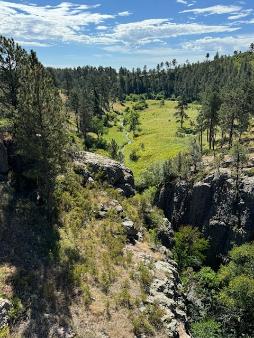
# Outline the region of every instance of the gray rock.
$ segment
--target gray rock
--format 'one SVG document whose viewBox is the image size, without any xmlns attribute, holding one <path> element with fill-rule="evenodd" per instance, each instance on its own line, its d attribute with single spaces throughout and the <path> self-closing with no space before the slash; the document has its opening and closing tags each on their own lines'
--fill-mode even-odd
<svg viewBox="0 0 254 338">
<path fill-rule="evenodd" d="M 1 328 L 8 324 L 9 319 L 9 312 L 12 306 L 10 301 L 6 299 L 2 298 L 0 298 L 0 328 Z"/>
<path fill-rule="evenodd" d="M 93 178 L 92 177 L 88 177 L 87 182 L 88 184 L 93 185 L 95 184 L 95 182 Z"/>
<path fill-rule="evenodd" d="M 60 338 L 74 338 L 76 335 L 70 328 L 60 327 L 57 330 L 57 336 Z"/>
<path fill-rule="evenodd" d="M 1 140 L 0 141 L 0 174 L 7 174 L 8 170 L 8 160 L 7 151 L 5 146 Z"/>
<path fill-rule="evenodd" d="M 100 210 L 97 214 L 97 218 L 103 219 L 104 218 L 107 216 L 107 212 L 105 211 Z"/>
<path fill-rule="evenodd" d="M 165 261 L 160 260 L 153 263 L 153 272 L 154 278 L 149 290 L 149 295 L 146 301 L 151 304 L 156 304 L 163 310 L 164 314 L 161 320 L 164 327 L 166 331 L 168 337 L 174 338 L 175 337 L 190 337 L 188 333 L 188 321 L 186 313 L 186 309 L 184 304 L 184 300 L 182 292 L 182 288 L 177 270 L 177 265 L 173 260 L 169 260 Z"/>
<path fill-rule="evenodd" d="M 224 172 L 209 175 L 201 181 L 194 184 L 190 182 L 182 181 L 175 181 L 165 184 L 161 189 L 157 197 L 157 205 L 163 209 L 167 217 L 172 224 L 174 228 L 178 228 L 181 224 L 186 224 L 199 227 L 206 237 L 210 239 L 210 244 L 208 260 L 210 264 L 219 264 L 223 256 L 227 255 L 228 251 L 235 245 L 240 245 L 254 239 L 254 177 L 245 177 L 241 178 L 239 199 L 236 193 L 235 180 L 229 174 Z"/>
<path fill-rule="evenodd" d="M 164 246 L 167 248 L 172 248 L 174 241 L 173 236 L 174 238 L 174 233 L 172 225 L 167 218 L 164 218 L 163 223 L 159 226 L 157 235 L 158 237 L 158 238 L 162 244 Z"/>
<path fill-rule="evenodd" d="M 82 151 L 83 152 L 76 152 L 73 157 L 75 170 L 78 174 L 80 174 L 84 177 L 91 176 L 95 179 L 96 174 L 99 179 L 105 181 L 112 186 L 121 190 L 126 197 L 134 196 L 135 192 L 134 183 L 134 179 L 132 171 L 119 162 L 113 160 L 94 153 Z"/>
<path fill-rule="evenodd" d="M 116 212 L 118 213 L 122 213 L 123 211 L 123 207 L 121 205 L 117 205 L 115 208 Z"/>
<path fill-rule="evenodd" d="M 134 223 L 130 220 L 126 220 L 122 222 L 122 224 L 124 228 L 128 239 L 131 243 L 136 243 L 134 242 L 138 240 L 138 232 L 134 225 Z"/>
</svg>

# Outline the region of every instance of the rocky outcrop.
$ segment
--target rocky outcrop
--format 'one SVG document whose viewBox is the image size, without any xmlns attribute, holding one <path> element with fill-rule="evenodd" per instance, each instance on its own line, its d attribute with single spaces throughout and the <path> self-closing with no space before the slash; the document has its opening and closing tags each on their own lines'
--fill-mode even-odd
<svg viewBox="0 0 254 338">
<path fill-rule="evenodd" d="M 133 255 L 133 260 L 138 265 L 142 261 L 148 268 L 153 277 L 148 289 L 148 296 L 145 301 L 141 304 L 140 311 L 146 311 L 146 305 L 157 305 L 162 310 L 163 314 L 161 321 L 165 338 L 190 338 L 189 331 L 189 325 L 186 313 L 185 300 L 180 280 L 177 269 L 177 265 L 174 260 L 171 259 L 172 254 L 168 249 L 162 246 L 152 253 L 148 250 L 143 250 L 142 243 L 138 242 L 135 246 L 127 246 L 128 251 L 131 251 Z"/>
<path fill-rule="evenodd" d="M 8 160 L 7 151 L 5 146 L 3 142 L 0 139 L 0 175 L 6 174 L 8 171 Z"/>
<path fill-rule="evenodd" d="M 178 180 L 168 183 L 162 187 L 157 197 L 157 205 L 164 210 L 165 214 L 175 229 L 181 225 L 190 225 L 199 227 L 210 241 L 209 259 L 213 262 L 215 257 L 219 260 L 220 257 L 226 255 L 234 244 L 240 245 L 254 239 L 254 177 L 243 177 L 239 183 L 239 190 L 237 191 L 235 179 L 231 177 L 229 173 L 215 173 L 208 176 L 201 181 L 194 183 Z"/>
<path fill-rule="evenodd" d="M 162 318 L 162 322 L 167 334 L 167 337 L 178 338 L 186 338 L 191 337 L 187 334 L 186 327 L 188 322 L 186 314 L 186 310 L 184 302 L 181 288 L 182 288 L 178 275 L 176 263 L 173 260 L 169 259 L 166 261 L 157 261 L 154 265 L 154 278 L 152 283 L 150 287 L 150 294 L 147 301 L 153 304 L 158 304 L 164 313 Z"/>
<path fill-rule="evenodd" d="M 74 159 L 75 171 L 79 174 L 81 174 L 86 182 L 91 178 L 94 180 L 99 179 L 105 181 L 115 188 L 118 188 L 121 193 L 127 197 L 133 196 L 135 194 L 134 183 L 134 179 L 132 171 L 120 163 L 111 159 L 105 157 L 94 153 L 82 151 L 74 154 Z"/>
<path fill-rule="evenodd" d="M 9 300 L 2 298 L 0 298 L 0 329 L 6 325 L 8 324 L 9 318 L 9 312 L 11 308 L 11 302 Z"/>
</svg>

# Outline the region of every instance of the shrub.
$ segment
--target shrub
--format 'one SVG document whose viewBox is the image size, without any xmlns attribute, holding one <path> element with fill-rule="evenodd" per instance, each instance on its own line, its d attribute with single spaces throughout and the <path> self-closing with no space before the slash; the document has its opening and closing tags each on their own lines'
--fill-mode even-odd
<svg viewBox="0 0 254 338">
<path fill-rule="evenodd" d="M 140 186 L 144 189 L 146 189 L 150 187 L 155 187 L 159 185 L 163 180 L 163 166 L 159 163 L 155 163 L 146 169 L 142 174 L 142 179 L 140 183 Z"/>
<path fill-rule="evenodd" d="M 139 315 L 135 316 L 132 320 L 133 327 L 134 333 L 136 336 L 145 335 L 152 335 L 154 332 L 153 326 L 151 325 L 144 314 L 140 313 Z"/>
<path fill-rule="evenodd" d="M 128 281 L 129 280 L 125 280 L 123 284 L 121 286 L 121 290 L 117 295 L 117 301 L 115 302 L 121 306 L 123 306 L 129 308 L 132 306 L 132 302 L 131 297 L 129 290 L 130 290 L 130 285 Z"/>
<path fill-rule="evenodd" d="M 205 253 L 208 247 L 208 240 L 205 239 L 199 229 L 194 227 L 188 226 L 182 226 L 179 231 L 175 233 L 175 245 L 173 251 L 174 257 L 178 264 L 180 272 L 181 271 L 188 267 L 200 268 L 205 259 Z"/>
<path fill-rule="evenodd" d="M 138 154 L 136 149 L 133 149 L 130 154 L 129 157 L 131 161 L 136 162 L 139 160 L 140 156 Z"/>
<path fill-rule="evenodd" d="M 139 110 L 140 111 L 145 109 L 148 108 L 148 105 L 146 101 L 140 101 L 138 102 L 133 105 L 133 109 L 135 110 Z"/>
<path fill-rule="evenodd" d="M 153 280 L 153 277 L 151 271 L 151 267 L 146 266 L 143 262 L 141 263 L 140 263 L 138 268 L 139 276 L 139 280 L 141 285 L 146 292 L 148 292 L 151 284 Z"/>
<path fill-rule="evenodd" d="M 211 319 L 206 319 L 208 320 L 203 320 L 192 324 L 191 329 L 193 336 L 193 338 L 220 338 L 222 337 L 221 326 L 219 323 Z"/>
<path fill-rule="evenodd" d="M 84 283 L 81 287 L 82 291 L 83 299 L 85 305 L 88 306 L 92 303 L 92 297 L 90 289 L 88 284 L 86 283 Z"/>
<path fill-rule="evenodd" d="M 155 328 L 160 329 L 162 328 L 162 318 L 165 314 L 165 312 L 163 309 L 162 310 L 158 304 L 150 304 L 152 305 L 148 305 L 146 311 L 148 318 L 149 321 Z"/>
</svg>

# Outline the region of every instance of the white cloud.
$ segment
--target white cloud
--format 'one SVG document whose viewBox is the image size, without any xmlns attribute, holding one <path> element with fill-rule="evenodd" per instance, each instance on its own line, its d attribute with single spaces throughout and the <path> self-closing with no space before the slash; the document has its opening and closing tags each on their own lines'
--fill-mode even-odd
<svg viewBox="0 0 254 338">
<path fill-rule="evenodd" d="M 121 24 L 115 24 L 105 25 L 104 22 L 120 16 L 126 16 L 130 14 L 128 11 L 119 13 L 116 15 L 100 13 L 96 9 L 99 5 L 90 6 L 86 5 L 75 4 L 68 2 L 63 2 L 56 6 L 48 5 L 43 6 L 28 4 L 7 2 L 0 0 L 0 34 L 12 36 L 18 40 L 22 40 L 25 44 L 45 46 L 49 44 L 63 42 L 73 42 L 89 44 L 114 45 L 120 44 L 132 47 L 142 46 L 146 44 L 156 43 L 162 44 L 167 39 L 179 36 L 197 35 L 213 33 L 231 32 L 240 29 L 236 26 L 224 25 L 210 25 L 195 23 L 175 23 L 167 19 L 149 19 L 141 21 Z M 94 29 L 91 31 L 91 24 Z"/>
<path fill-rule="evenodd" d="M 177 3 L 179 3 L 187 5 L 188 3 L 188 1 L 186 0 L 176 0 Z"/>
<path fill-rule="evenodd" d="M 100 25 L 96 27 L 97 30 L 101 30 L 101 31 L 109 29 L 107 28 L 109 27 L 102 25 Z"/>
<path fill-rule="evenodd" d="M 248 9 L 244 10 L 240 11 L 242 12 L 236 13 L 228 17 L 229 20 L 236 20 L 249 16 L 253 11 L 253 9 Z"/>
<path fill-rule="evenodd" d="M 128 11 L 123 11 L 125 12 L 120 12 L 119 11 L 118 16 L 126 17 L 124 16 L 131 16 L 129 15 L 133 14 Z"/>
<path fill-rule="evenodd" d="M 185 13 L 204 14 L 208 15 L 219 14 L 228 14 L 235 13 L 239 12 L 242 8 L 243 7 L 232 5 L 227 6 L 225 5 L 214 5 L 216 6 L 212 6 L 204 8 L 196 8 L 185 10 L 179 13 Z"/>
<path fill-rule="evenodd" d="M 50 47 L 51 45 L 49 44 L 36 41 L 29 41 L 21 40 L 17 40 L 16 42 L 21 45 L 24 46 L 39 47 Z"/>
<path fill-rule="evenodd" d="M 41 42 L 47 40 L 47 42 L 52 40 L 85 42 L 89 42 L 90 37 L 85 32 L 86 26 L 93 24 L 97 25 L 115 17 L 114 15 L 104 14 L 96 12 L 92 12 L 89 10 L 99 7 L 99 5 L 90 6 L 86 5 L 74 4 L 67 2 L 63 2 L 56 6 L 47 5 L 41 6 L 32 4 L 12 3 L 13 2 L 0 1 L 0 20 L 1 24 L 0 29 L 1 34 L 14 37 L 17 39 L 23 39 L 24 37 L 28 40 Z"/>
<path fill-rule="evenodd" d="M 214 37 L 208 36 L 194 41 L 190 41 L 183 44 L 183 48 L 188 49 L 196 50 L 210 51 L 214 51 L 214 52 L 218 51 L 222 53 L 227 53 L 231 52 L 231 54 L 233 50 L 246 50 L 249 46 L 254 40 L 254 33 L 252 34 L 240 34 L 235 36 L 219 37 Z"/>
<path fill-rule="evenodd" d="M 233 27 L 226 25 L 208 25 L 196 23 L 189 23 L 179 24 L 172 22 L 167 19 L 150 19 L 142 21 L 117 25 L 109 36 L 111 36 L 113 40 L 129 45 L 137 45 L 146 43 L 151 43 L 155 39 L 167 39 L 169 38 L 187 35 L 197 35 L 209 33 L 213 33 L 230 32 L 235 31 L 239 29 L 238 27 Z"/>
</svg>

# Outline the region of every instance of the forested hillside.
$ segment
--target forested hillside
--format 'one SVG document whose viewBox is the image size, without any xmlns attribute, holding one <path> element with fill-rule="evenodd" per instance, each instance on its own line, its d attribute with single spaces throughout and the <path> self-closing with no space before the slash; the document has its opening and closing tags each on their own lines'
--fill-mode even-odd
<svg viewBox="0 0 254 338">
<path fill-rule="evenodd" d="M 237 51 L 233 56 L 216 55 L 212 61 L 208 57 L 204 62 L 177 64 L 176 60 L 163 62 L 154 69 L 149 69 L 145 65 L 143 69 L 138 69 L 129 70 L 123 67 L 118 70 L 110 68 L 80 67 L 73 69 L 49 69 L 55 78 L 57 86 L 66 90 L 69 94 L 72 90 L 76 91 L 79 87 L 87 87 L 87 90 L 94 91 L 103 95 L 105 99 L 116 98 L 123 100 L 127 94 L 146 94 L 147 98 L 176 98 L 180 96 L 184 97 L 189 103 L 200 99 L 200 94 L 209 86 L 219 89 L 230 83 L 248 81 L 253 79 L 254 53 L 251 51 L 242 53 Z M 103 86 L 107 80 L 107 87 Z"/>
</svg>

